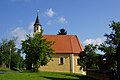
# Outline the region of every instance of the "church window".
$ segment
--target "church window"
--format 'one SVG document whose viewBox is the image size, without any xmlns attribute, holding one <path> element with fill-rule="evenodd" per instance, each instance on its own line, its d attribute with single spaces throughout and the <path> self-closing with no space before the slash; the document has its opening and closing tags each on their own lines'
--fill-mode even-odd
<svg viewBox="0 0 120 80">
<path fill-rule="evenodd" d="M 37 29 L 38 31 L 38 26 Z"/>
<path fill-rule="evenodd" d="M 65 57 L 61 56 L 59 62 L 59 64 L 64 64 L 64 58 Z"/>
<path fill-rule="evenodd" d="M 77 65 L 80 65 L 80 58 L 77 58 Z"/>
</svg>

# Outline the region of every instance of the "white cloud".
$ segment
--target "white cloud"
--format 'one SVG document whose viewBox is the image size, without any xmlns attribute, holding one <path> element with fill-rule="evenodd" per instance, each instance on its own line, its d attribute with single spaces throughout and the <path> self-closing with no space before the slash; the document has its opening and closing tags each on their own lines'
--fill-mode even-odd
<svg viewBox="0 0 120 80">
<path fill-rule="evenodd" d="M 47 25 L 51 25 L 52 23 L 52 21 L 50 19 L 47 23 Z"/>
<path fill-rule="evenodd" d="M 34 26 L 34 22 L 31 22 L 28 26 L 27 28 L 29 29 L 25 30 L 24 28 L 20 27 L 18 27 L 12 30 L 10 33 L 12 36 L 17 37 L 17 47 L 19 47 L 21 42 L 21 40 L 25 40 L 27 34 L 29 34 L 33 37 L 34 28 L 33 24 Z"/>
<path fill-rule="evenodd" d="M 34 30 L 34 22 L 31 22 L 28 26 L 28 30 Z"/>
<path fill-rule="evenodd" d="M 26 35 L 29 34 L 32 36 L 33 36 L 34 28 L 33 24 L 34 26 L 34 22 L 32 22 L 28 25 L 28 29 L 26 30 L 21 27 L 18 27 L 16 28 L 11 31 L 12 36 L 19 38 L 18 39 L 18 41 L 25 40 Z"/>
<path fill-rule="evenodd" d="M 60 23 L 64 24 L 68 22 L 67 21 L 64 17 L 59 17 L 61 18 L 58 18 L 57 22 Z"/>
<path fill-rule="evenodd" d="M 53 8 L 49 8 L 45 13 L 48 17 L 53 17 L 55 13 L 52 9 Z"/>
<path fill-rule="evenodd" d="M 57 23 L 61 24 L 65 24 L 68 23 L 68 22 L 65 17 L 62 16 L 61 18 L 59 15 L 57 15 L 53 18 L 50 18 L 47 22 L 46 24 L 48 25 L 55 24 L 59 24 Z M 54 9 L 50 8 L 46 10 L 48 11 L 45 12 L 45 16 L 46 15 L 49 17 L 53 17 L 56 13 L 52 10 Z"/>
<path fill-rule="evenodd" d="M 98 38 L 94 39 L 86 39 L 83 43 L 86 45 L 91 44 L 95 45 L 99 45 L 103 43 L 105 40 L 104 38 Z"/>
<path fill-rule="evenodd" d="M 45 24 L 49 25 L 54 24 L 59 24 L 57 23 L 62 24 L 67 24 L 69 22 L 63 17 L 59 17 L 59 18 L 51 20 L 50 20 Z"/>
<path fill-rule="evenodd" d="M 25 40 L 25 37 L 27 33 L 22 27 L 18 27 L 16 28 L 12 31 L 11 32 L 12 36 L 17 37 L 17 47 L 20 47 L 21 40 Z"/>
<path fill-rule="evenodd" d="M 25 40 L 26 31 L 22 28 L 20 27 L 18 27 L 14 29 L 11 33 L 14 37 L 18 37 L 18 40 Z"/>
<path fill-rule="evenodd" d="M 28 26 L 29 33 L 32 37 L 33 36 L 34 28 L 33 24 L 34 26 L 34 22 L 31 22 Z"/>
</svg>

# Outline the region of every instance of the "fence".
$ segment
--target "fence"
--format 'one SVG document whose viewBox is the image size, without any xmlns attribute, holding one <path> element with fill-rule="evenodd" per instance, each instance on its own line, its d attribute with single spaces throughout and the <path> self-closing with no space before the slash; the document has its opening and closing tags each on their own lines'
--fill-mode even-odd
<svg viewBox="0 0 120 80">
<path fill-rule="evenodd" d="M 88 77 L 91 77 L 98 80 L 116 80 L 115 77 L 116 79 L 114 72 L 109 70 L 100 70 L 92 69 L 88 69 L 86 74 L 87 74 Z"/>
</svg>

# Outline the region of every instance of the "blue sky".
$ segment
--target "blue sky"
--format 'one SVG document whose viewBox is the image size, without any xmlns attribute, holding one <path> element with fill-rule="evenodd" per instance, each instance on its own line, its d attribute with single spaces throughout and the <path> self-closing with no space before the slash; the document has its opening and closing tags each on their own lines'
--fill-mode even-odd
<svg viewBox="0 0 120 80">
<path fill-rule="evenodd" d="M 37 12 L 38 9 L 39 11 L 39 18 L 44 30 L 44 34 L 57 34 L 59 30 L 59 29 L 64 28 L 67 30 L 68 34 L 70 34 L 77 35 L 82 44 L 84 45 L 89 43 L 98 44 L 102 43 L 104 40 L 104 36 L 102 36 L 106 33 L 110 33 L 111 29 L 110 30 L 109 25 L 113 20 L 117 22 L 120 21 L 120 0 L 0 0 L 0 39 L 9 38 L 14 36 L 18 36 L 18 42 L 20 42 L 20 40 L 24 40 L 26 34 L 33 34 L 33 25 L 35 21 Z"/>
</svg>

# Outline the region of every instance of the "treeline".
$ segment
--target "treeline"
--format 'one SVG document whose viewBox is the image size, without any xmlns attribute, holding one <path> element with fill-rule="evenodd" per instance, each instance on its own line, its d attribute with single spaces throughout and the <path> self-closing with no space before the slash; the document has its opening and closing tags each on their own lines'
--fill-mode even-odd
<svg viewBox="0 0 120 80">
<path fill-rule="evenodd" d="M 120 22 L 114 22 L 114 21 L 109 25 L 111 29 L 111 33 L 103 35 L 107 38 L 106 39 L 101 45 L 94 45 L 92 44 L 86 45 L 84 51 L 80 53 L 79 58 L 80 56 L 80 63 L 81 67 L 83 67 L 85 69 L 92 69 L 107 70 L 111 70 L 115 72 L 116 75 L 117 73 L 118 79 L 119 80 L 120 74 Z M 103 52 L 104 54 L 105 55 L 98 54 L 98 50 Z"/>
<path fill-rule="evenodd" d="M 19 50 L 20 49 L 16 48 L 16 42 L 15 44 L 16 39 L 14 38 L 12 39 L 8 40 L 10 39 L 3 39 L 0 43 L 0 66 L 3 67 L 11 69 L 18 70 L 24 67 L 24 61 L 23 56 L 22 58 L 19 52 Z"/>
<path fill-rule="evenodd" d="M 53 41 L 48 41 L 45 39 L 44 39 L 42 35 L 43 31 L 43 29 L 41 32 L 35 35 L 34 36 L 34 37 L 29 36 L 31 35 L 26 35 L 26 40 L 22 41 L 21 42 L 21 47 L 20 49 L 16 48 L 16 44 L 15 43 L 16 39 L 14 38 L 10 40 L 6 39 L 2 40 L 0 44 L 0 67 L 6 67 L 13 70 L 19 70 L 25 68 L 26 70 L 39 71 L 37 70 L 41 67 L 40 66 L 46 65 L 52 58 L 50 55 L 51 52 L 51 54 L 55 52 L 54 51 L 51 47 L 54 43 Z M 22 59 L 24 58 L 20 55 L 24 53 L 25 55 L 25 59 Z"/>
</svg>

